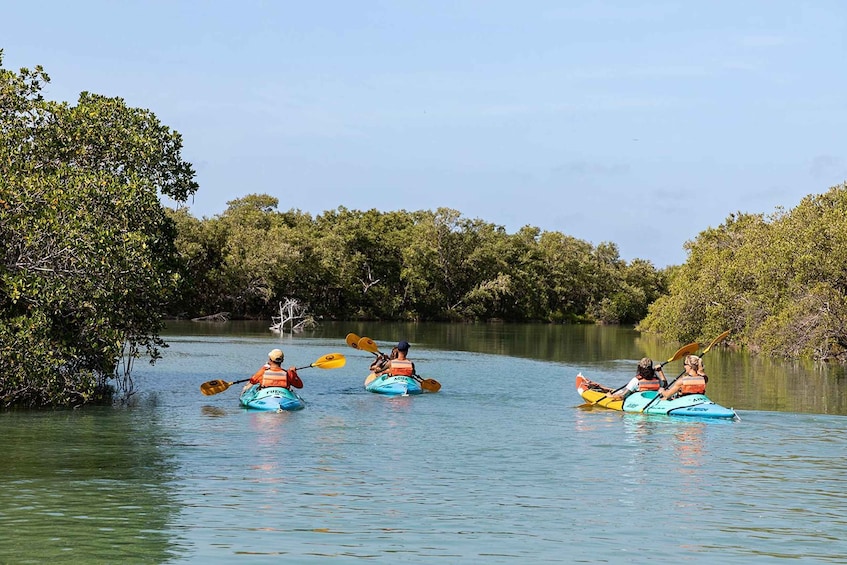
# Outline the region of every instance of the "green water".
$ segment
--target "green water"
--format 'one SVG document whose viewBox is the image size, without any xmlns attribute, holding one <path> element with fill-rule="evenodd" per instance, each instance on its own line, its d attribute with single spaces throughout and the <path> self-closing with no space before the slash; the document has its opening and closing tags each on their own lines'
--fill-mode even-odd
<svg viewBox="0 0 847 565">
<path fill-rule="evenodd" d="M 840 489 L 845 481 L 845 380 L 840 368 L 770 362 L 720 347 L 706 355 L 710 398 L 739 412 L 740 422 L 709 422 L 580 408 L 573 377 L 580 371 L 603 383 L 624 384 L 640 356 L 666 360 L 678 348 L 617 327 L 475 325 L 325 324 L 316 332 L 279 336 L 262 323 L 202 324 L 172 324 L 163 360 L 155 365 L 137 363 L 138 393 L 130 407 L 58 411 L 13 411 L 0 414 L 0 563 L 535 563 L 680 561 L 710 563 L 795 560 L 844 563 L 847 529 Z M 236 380 L 251 376 L 274 346 L 285 350 L 287 362 L 303 367 L 329 351 L 348 356 L 343 369 L 301 371 L 307 408 L 294 414 L 245 411 L 237 403 L 239 384 L 216 396 L 201 396 L 198 385 L 212 379 Z M 443 384 L 440 393 L 389 399 L 365 392 L 362 385 L 372 355 L 346 347 L 347 332 L 372 337 L 385 351 L 399 338 L 407 339 L 420 373 Z M 668 376 L 682 368 L 670 363 Z"/>
</svg>

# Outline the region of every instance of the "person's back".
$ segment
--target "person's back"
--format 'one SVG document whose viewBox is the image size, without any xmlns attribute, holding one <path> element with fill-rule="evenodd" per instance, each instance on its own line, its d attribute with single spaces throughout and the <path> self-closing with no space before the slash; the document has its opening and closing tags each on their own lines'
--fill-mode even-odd
<svg viewBox="0 0 847 565">
<path fill-rule="evenodd" d="M 705 394 L 706 390 L 706 386 L 708 378 L 702 367 L 702 360 L 698 357 L 693 355 L 689 356 L 690 362 L 686 367 L 686 373 L 680 379 L 679 395 L 682 396 L 690 394 Z"/>
<path fill-rule="evenodd" d="M 302 388 L 302 382 L 293 366 L 287 370 L 282 368 L 281 364 L 284 360 L 284 353 L 279 349 L 274 349 L 268 355 L 268 362 L 255 373 L 251 378 L 245 388 L 258 383 L 262 387 L 281 387 L 288 388 L 291 386 L 298 388 Z"/>
<path fill-rule="evenodd" d="M 662 382 L 665 380 L 661 365 L 654 366 L 652 359 L 645 357 L 640 360 L 637 369 L 636 375 L 623 387 L 614 391 L 610 391 L 609 397 L 623 399 L 635 392 L 654 391 L 659 391 Z"/>
<path fill-rule="evenodd" d="M 684 368 L 685 372 L 666 390 L 662 389 L 660 393 L 665 399 L 692 394 L 705 394 L 708 377 L 705 373 L 702 361 L 697 355 L 688 355 L 684 361 Z"/>
<path fill-rule="evenodd" d="M 413 362 L 407 358 L 409 347 L 409 342 L 405 341 L 400 341 L 396 347 L 397 351 L 397 358 L 390 360 L 387 368 L 385 372 L 393 376 L 411 376 L 415 374 L 415 367 Z"/>
</svg>

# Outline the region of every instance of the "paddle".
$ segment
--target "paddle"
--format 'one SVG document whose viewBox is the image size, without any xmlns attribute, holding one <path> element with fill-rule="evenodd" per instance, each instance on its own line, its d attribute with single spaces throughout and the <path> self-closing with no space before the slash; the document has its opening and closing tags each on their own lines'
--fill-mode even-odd
<svg viewBox="0 0 847 565">
<path fill-rule="evenodd" d="M 341 353 L 331 353 L 324 355 L 308 366 L 296 368 L 297 371 L 312 367 L 324 369 L 333 369 L 343 367 L 347 361 Z M 218 394 L 226 390 L 233 385 L 246 382 L 250 380 L 250 378 L 234 381 L 213 380 L 203 383 L 200 387 L 201 393 L 208 396 Z"/>
<path fill-rule="evenodd" d="M 715 338 L 699 356 L 701 358 L 712 349 L 713 346 L 722 341 L 730 334 L 731 330 L 727 330 Z M 641 410 L 642 413 L 655 402 L 663 396 L 658 392 L 657 395 L 646 404 Z M 685 370 L 683 370 L 674 380 L 670 382 L 666 388 L 667 391 L 675 382 L 685 374 Z"/>
<path fill-rule="evenodd" d="M 437 380 L 429 378 L 425 379 L 415 373 L 411 376 L 420 383 L 422 388 L 430 392 L 439 392 L 441 385 Z M 371 339 L 367 337 L 361 337 L 354 348 L 365 350 L 378 355 L 385 355 L 380 352 L 376 343 Z M 347 334 L 349 339 L 351 334 Z"/>
<path fill-rule="evenodd" d="M 348 333 L 346 337 L 346 343 L 355 349 L 359 349 L 358 344 L 360 338 L 357 334 L 353 333 Z"/>
<path fill-rule="evenodd" d="M 695 342 L 692 342 L 678 349 L 671 358 L 661 363 L 659 366 L 662 367 L 668 363 L 672 362 L 692 353 L 699 348 L 699 343 Z M 613 391 L 607 393 L 595 401 L 581 405 L 580 407 L 591 406 L 595 405 L 609 397 L 614 395 L 624 389 L 627 384 Z"/>
</svg>

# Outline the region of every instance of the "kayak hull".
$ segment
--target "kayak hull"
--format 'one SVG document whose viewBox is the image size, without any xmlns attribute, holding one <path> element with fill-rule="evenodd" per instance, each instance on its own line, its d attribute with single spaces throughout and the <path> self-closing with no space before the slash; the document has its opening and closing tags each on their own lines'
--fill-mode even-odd
<svg viewBox="0 0 847 565">
<path fill-rule="evenodd" d="M 372 373 L 365 379 L 364 387 L 367 391 L 390 396 L 411 395 L 421 394 L 423 390 L 420 383 L 412 377 L 404 376 L 376 375 Z"/>
<path fill-rule="evenodd" d="M 585 401 L 595 405 L 615 410 L 632 413 L 640 413 L 675 416 L 722 419 L 738 419 L 735 410 L 717 404 L 703 394 L 695 394 L 687 395 L 668 400 L 663 399 L 655 400 L 658 393 L 654 391 L 637 392 L 630 395 L 624 400 L 614 400 L 608 397 L 607 393 L 594 388 L 594 383 L 579 373 L 576 378 L 576 385 L 577 391 Z"/>
<path fill-rule="evenodd" d="M 295 411 L 305 408 L 305 401 L 297 394 L 289 389 L 282 387 L 260 387 L 257 383 L 243 391 L 239 399 L 242 406 L 253 409 L 268 411 Z"/>
</svg>

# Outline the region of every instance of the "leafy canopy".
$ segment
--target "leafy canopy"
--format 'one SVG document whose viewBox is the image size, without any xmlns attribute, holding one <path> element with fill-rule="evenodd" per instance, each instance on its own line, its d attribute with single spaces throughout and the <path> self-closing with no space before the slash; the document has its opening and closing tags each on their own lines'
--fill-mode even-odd
<svg viewBox="0 0 847 565">
<path fill-rule="evenodd" d="M 160 193 L 182 202 L 197 190 L 192 166 L 180 158 L 181 136 L 162 125 L 149 110 L 128 108 L 122 100 L 82 92 L 76 106 L 45 100 L 41 90 L 50 79 L 41 67 L 16 73 L 3 68 L 0 50 L 0 238 L 4 243 L 0 257 L 0 359 L 5 377 L 0 382 L 0 399 L 3 405 L 75 405 L 109 398 L 115 388 L 126 396 L 132 393 L 131 363 L 144 347 L 156 359 L 161 317 L 179 282 L 175 248 L 176 227 L 157 199 Z"/>
</svg>

